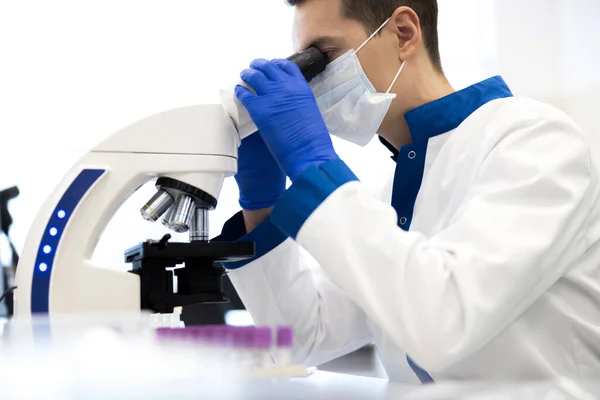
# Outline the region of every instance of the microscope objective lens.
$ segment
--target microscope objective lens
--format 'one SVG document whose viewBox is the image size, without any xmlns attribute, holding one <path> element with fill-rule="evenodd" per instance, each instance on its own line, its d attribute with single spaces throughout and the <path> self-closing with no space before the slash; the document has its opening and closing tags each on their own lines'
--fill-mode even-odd
<svg viewBox="0 0 600 400">
<path fill-rule="evenodd" d="M 194 213 L 196 208 L 194 200 L 189 196 L 185 194 L 181 194 L 177 201 L 175 210 L 171 218 L 171 229 L 178 233 L 182 233 L 187 232 L 190 228 Z"/>
<path fill-rule="evenodd" d="M 171 195 L 166 192 L 167 191 L 160 190 L 144 205 L 140 211 L 143 218 L 147 221 L 152 222 L 156 222 L 160 217 L 166 213 L 169 208 L 173 205 L 174 201 Z"/>
</svg>

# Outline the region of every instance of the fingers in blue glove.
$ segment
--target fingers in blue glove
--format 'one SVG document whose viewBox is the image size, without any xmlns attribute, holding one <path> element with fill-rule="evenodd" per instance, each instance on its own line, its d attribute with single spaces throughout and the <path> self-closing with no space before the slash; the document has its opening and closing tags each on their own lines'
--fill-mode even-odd
<svg viewBox="0 0 600 400">
<path fill-rule="evenodd" d="M 337 158 L 326 126 L 311 88 L 304 78 L 299 66 L 288 60 L 275 60 L 270 62 L 262 59 L 253 61 L 251 68 L 242 72 L 242 79 L 255 90 L 256 94 L 250 90 L 241 86 L 236 86 L 236 95 L 246 108 L 259 130 L 267 147 L 282 170 L 294 181 L 309 165 L 316 165 L 329 160 Z"/>
<path fill-rule="evenodd" d="M 236 97 L 237 97 L 244 106 L 244 107 L 248 108 L 249 104 L 252 100 L 254 98 L 258 96 L 249 89 L 245 87 L 240 85 L 236 85 L 235 90 Z"/>
<path fill-rule="evenodd" d="M 271 82 L 263 72 L 256 69 L 251 68 L 249 69 L 245 69 L 241 72 L 240 76 L 242 80 L 253 88 L 259 96 L 269 91 L 270 86 Z"/>
<path fill-rule="evenodd" d="M 255 59 L 250 65 L 251 68 L 259 71 L 263 73 L 269 80 L 274 81 L 281 81 L 287 78 L 287 73 L 275 63 L 271 61 L 264 59 Z"/>
<path fill-rule="evenodd" d="M 304 78 L 303 74 L 298 65 L 291 61 L 284 59 L 274 59 L 273 62 L 275 64 L 282 70 L 286 72 L 288 74 L 294 77 L 304 79 Z"/>
<path fill-rule="evenodd" d="M 238 172 L 235 176 L 240 192 L 240 204 L 244 210 L 255 210 L 268 208 L 273 206 L 281 194 L 285 191 L 286 181 L 286 176 L 270 151 L 267 147 L 260 133 L 258 132 L 242 140 L 239 150 L 238 167 Z"/>
</svg>

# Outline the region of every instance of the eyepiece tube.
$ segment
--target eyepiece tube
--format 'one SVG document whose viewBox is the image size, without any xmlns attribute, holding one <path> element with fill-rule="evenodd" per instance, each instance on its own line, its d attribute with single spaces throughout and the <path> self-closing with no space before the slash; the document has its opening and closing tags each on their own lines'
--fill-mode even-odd
<svg viewBox="0 0 600 400">
<path fill-rule="evenodd" d="M 326 69 L 327 63 L 327 57 L 317 49 L 313 47 L 288 57 L 289 60 L 297 64 L 302 72 L 306 80 L 309 82 Z"/>
</svg>

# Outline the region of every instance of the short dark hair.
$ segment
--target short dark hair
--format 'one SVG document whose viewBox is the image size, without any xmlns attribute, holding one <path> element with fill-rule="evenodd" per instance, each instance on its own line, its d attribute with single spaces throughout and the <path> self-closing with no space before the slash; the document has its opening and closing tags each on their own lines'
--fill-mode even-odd
<svg viewBox="0 0 600 400">
<path fill-rule="evenodd" d="M 421 28 L 423 35 L 426 49 L 433 64 L 440 71 L 442 71 L 442 66 L 439 48 L 438 27 L 438 7 L 437 0 L 341 0 L 342 8 L 341 12 L 344 17 L 358 21 L 371 33 L 375 31 L 386 19 L 390 17 L 397 8 L 404 6 L 411 7 L 419 17 Z M 285 0 L 288 5 L 295 6 L 306 0 Z"/>
</svg>

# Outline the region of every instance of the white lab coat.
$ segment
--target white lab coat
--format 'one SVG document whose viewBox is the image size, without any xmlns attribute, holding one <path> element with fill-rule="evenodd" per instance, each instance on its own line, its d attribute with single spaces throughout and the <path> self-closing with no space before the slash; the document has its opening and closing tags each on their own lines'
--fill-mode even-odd
<svg viewBox="0 0 600 400">
<path fill-rule="evenodd" d="M 582 378 L 600 378 L 600 218 L 598 175 L 593 165 L 589 142 L 568 117 L 552 107 L 526 99 L 512 97 L 501 78 L 496 77 L 406 114 L 415 144 L 401 148 L 395 180 L 381 196 L 374 196 L 340 160 L 309 168 L 279 200 L 269 221 L 239 240 L 257 241 L 257 257 L 245 263 L 229 264 L 231 281 L 257 324 L 293 325 L 295 336 L 294 361 L 316 366 L 373 342 L 391 380 L 419 383 L 406 355 L 435 381 L 473 379 L 545 379 L 564 375 Z M 303 261 L 300 246 L 313 256 L 321 268 L 308 269 Z"/>
</svg>

